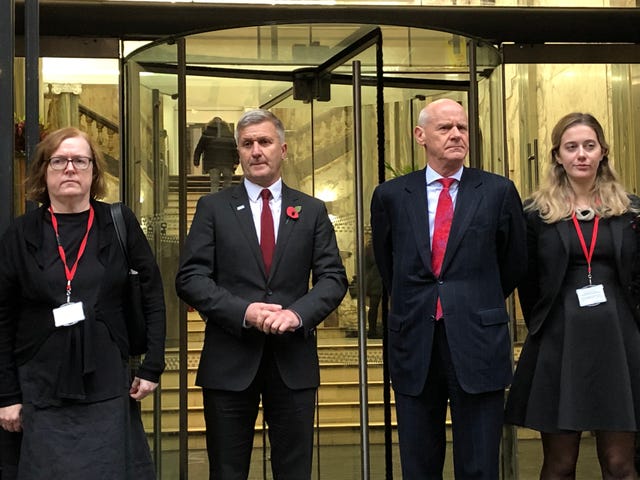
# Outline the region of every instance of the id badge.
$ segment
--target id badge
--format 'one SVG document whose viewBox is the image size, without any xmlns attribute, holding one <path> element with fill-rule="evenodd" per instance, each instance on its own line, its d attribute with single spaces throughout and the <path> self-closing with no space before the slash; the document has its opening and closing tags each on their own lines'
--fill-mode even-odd
<svg viewBox="0 0 640 480">
<path fill-rule="evenodd" d="M 56 327 L 61 327 L 70 326 L 85 320 L 82 302 L 71 302 L 63 304 L 59 307 L 52 310 Z"/>
<path fill-rule="evenodd" d="M 607 301 L 604 291 L 604 288 L 602 284 L 597 285 L 590 285 L 580 288 L 576 289 L 580 307 L 589 307 L 598 305 Z"/>
</svg>

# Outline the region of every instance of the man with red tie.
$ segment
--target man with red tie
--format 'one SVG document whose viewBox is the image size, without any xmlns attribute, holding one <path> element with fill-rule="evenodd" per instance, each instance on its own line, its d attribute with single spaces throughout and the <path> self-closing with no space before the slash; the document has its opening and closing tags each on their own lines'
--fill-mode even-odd
<svg viewBox="0 0 640 480">
<path fill-rule="evenodd" d="M 428 160 L 426 168 L 381 184 L 374 191 L 371 208 L 371 224 L 376 261 L 391 301 L 388 319 L 390 373 L 395 395 L 403 479 L 442 479 L 446 442 L 445 420 L 448 402 L 452 417 L 454 469 L 456 479 L 498 480 L 499 448 L 503 419 L 504 390 L 512 378 L 509 318 L 504 299 L 513 291 L 526 266 L 526 233 L 521 201 L 513 183 L 506 178 L 462 165 L 468 153 L 468 118 L 462 106 L 451 99 L 440 99 L 429 104 L 421 112 L 413 136 L 424 149 Z"/>
<path fill-rule="evenodd" d="M 347 278 L 339 254 L 335 234 L 325 206 L 321 201 L 288 187 L 281 179 L 281 167 L 287 151 L 282 122 L 267 110 L 252 110 L 242 115 L 236 125 L 236 139 L 244 178 L 242 184 L 200 198 L 181 258 L 176 283 L 177 294 L 206 320 L 205 339 L 196 381 L 203 389 L 204 412 L 211 479 L 234 480 L 248 478 L 255 424 L 260 400 L 269 430 L 272 472 L 275 479 L 308 479 L 311 475 L 315 397 L 320 378 L 316 345 L 316 328 L 339 304 L 347 290 Z"/>
</svg>

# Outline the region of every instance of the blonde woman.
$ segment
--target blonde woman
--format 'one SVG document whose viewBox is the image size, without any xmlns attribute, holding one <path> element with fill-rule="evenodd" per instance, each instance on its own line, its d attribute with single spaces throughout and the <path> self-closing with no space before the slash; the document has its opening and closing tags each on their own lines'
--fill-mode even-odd
<svg viewBox="0 0 640 480">
<path fill-rule="evenodd" d="M 640 320 L 637 298 L 632 295 L 632 265 L 638 249 L 632 222 L 638 210 L 638 198 L 626 193 L 609 162 L 609 149 L 600 123 L 591 114 L 571 113 L 562 118 L 552 131 L 551 165 L 546 181 L 525 205 L 528 231 L 528 274 L 518 289 L 528 334 L 514 378 L 507 404 L 506 421 L 541 431 L 544 459 L 540 479 L 574 479 L 582 431 L 594 431 L 602 474 L 605 479 L 637 479 L 634 464 L 634 439 L 640 425 Z"/>
</svg>

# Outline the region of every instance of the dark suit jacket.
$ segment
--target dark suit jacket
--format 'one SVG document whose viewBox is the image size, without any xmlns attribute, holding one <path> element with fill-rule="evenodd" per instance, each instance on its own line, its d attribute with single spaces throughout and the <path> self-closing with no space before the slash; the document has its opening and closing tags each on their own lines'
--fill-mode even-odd
<svg viewBox="0 0 640 480">
<path fill-rule="evenodd" d="M 425 170 L 417 171 L 379 185 L 373 193 L 371 219 L 375 255 L 385 286 L 390 293 L 391 305 L 388 321 L 391 378 L 395 391 L 408 395 L 417 395 L 423 390 L 430 364 L 434 325 L 432 320 L 439 295 L 443 306 L 445 326 L 453 363 L 461 388 L 470 393 L 500 390 L 510 383 L 512 372 L 510 354 L 509 316 L 505 307 L 505 299 L 514 289 L 526 266 L 525 225 L 520 199 L 512 182 L 500 176 L 470 168 L 464 168 L 459 186 L 452 225 L 440 277 L 436 278 L 431 269 L 431 258 Z"/>
<path fill-rule="evenodd" d="M 243 184 L 203 197 L 199 201 L 189 234 L 182 253 L 176 283 L 178 295 L 207 319 L 204 344 L 196 383 L 205 388 L 241 391 L 248 387 L 257 373 L 267 336 L 256 329 L 243 327 L 245 311 L 251 302 L 275 303 L 299 313 L 303 326 L 294 332 L 268 336 L 282 378 L 288 387 L 294 390 L 319 386 L 319 372 L 315 331 L 316 326 L 338 306 L 346 291 L 347 283 L 333 228 L 324 205 L 321 201 L 283 185 L 281 215 L 275 251 L 270 273 L 266 275 L 247 193 Z M 288 206 L 301 206 L 298 219 L 287 218 L 286 211 Z M 309 289 L 310 276 L 313 287 Z"/>
<path fill-rule="evenodd" d="M 545 223 L 539 216 L 539 212 L 535 210 L 526 212 L 527 225 L 528 270 L 526 275 L 518 286 L 518 291 L 523 314 L 530 336 L 538 333 L 554 304 L 562 285 L 569 262 L 569 247 L 572 236 L 576 235 L 573 223 L 569 220 L 550 224 Z M 625 295 L 637 319 L 640 323 L 640 312 L 638 308 L 638 297 L 634 298 L 632 291 L 632 269 L 634 261 L 639 254 L 636 233 L 630 226 L 635 213 L 627 213 L 621 216 L 610 218 L 607 223 L 614 243 L 616 267 L 620 283 L 623 287 Z M 631 199 L 637 208 L 640 201 L 636 196 Z"/>
<path fill-rule="evenodd" d="M 4 234 L 0 248 L 0 407 L 22 402 L 16 367 L 30 359 L 47 337 L 55 330 L 52 309 L 59 307 L 60 290 L 54 292 L 42 273 L 50 259 L 42 257 L 42 248 L 45 208 L 41 207 L 16 219 L 14 224 Z M 91 232 L 98 236 L 98 260 L 106 267 L 94 311 L 84 312 L 96 321 L 105 323 L 122 353 L 123 359 L 128 356 L 128 338 L 122 303 L 128 268 L 117 239 L 108 204 L 92 201 L 95 213 L 95 222 Z M 144 306 L 148 327 L 148 352 L 137 374 L 142 378 L 157 382 L 164 368 L 165 306 L 160 273 L 149 245 L 133 213 L 123 205 L 123 214 L 127 227 L 129 253 L 133 268 L 139 271 L 144 301 Z"/>
</svg>

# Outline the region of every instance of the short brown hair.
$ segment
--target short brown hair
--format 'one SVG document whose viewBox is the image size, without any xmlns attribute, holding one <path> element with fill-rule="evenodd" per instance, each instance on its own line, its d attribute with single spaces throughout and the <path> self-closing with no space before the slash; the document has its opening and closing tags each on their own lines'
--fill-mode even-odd
<svg viewBox="0 0 640 480">
<path fill-rule="evenodd" d="M 49 195 L 46 182 L 46 175 L 50 157 L 59 147 L 64 140 L 77 137 L 83 138 L 88 144 L 91 150 L 93 165 L 90 195 L 92 199 L 102 198 L 106 193 L 106 186 L 102 156 L 86 133 L 74 127 L 65 127 L 49 133 L 45 137 L 37 146 L 34 154 L 31 159 L 29 170 L 25 183 L 25 194 L 28 199 L 47 205 L 50 203 Z"/>
</svg>

